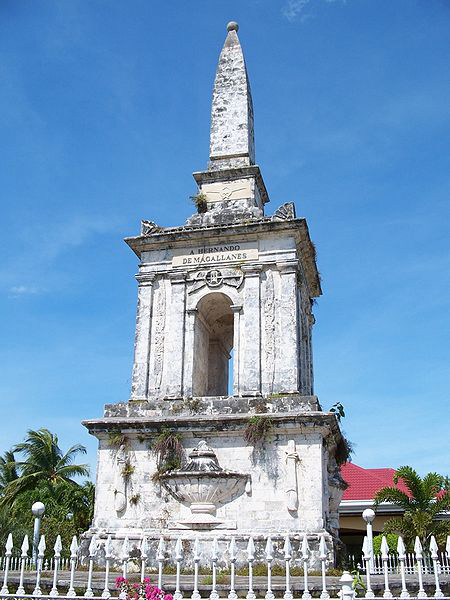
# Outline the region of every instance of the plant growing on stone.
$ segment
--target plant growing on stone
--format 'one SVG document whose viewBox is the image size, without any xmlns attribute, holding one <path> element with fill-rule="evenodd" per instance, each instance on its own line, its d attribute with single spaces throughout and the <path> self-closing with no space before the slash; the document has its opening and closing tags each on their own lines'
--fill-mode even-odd
<svg viewBox="0 0 450 600">
<path fill-rule="evenodd" d="M 353 444 L 343 436 L 338 443 L 336 450 L 335 458 L 338 466 L 342 465 L 349 461 L 354 451 Z"/>
<path fill-rule="evenodd" d="M 130 497 L 130 504 L 134 506 L 135 506 L 140 502 L 141 496 L 140 494 L 135 494 Z"/>
<path fill-rule="evenodd" d="M 196 398 L 186 398 L 184 402 L 186 406 L 186 407 L 191 413 L 195 414 L 199 412 L 200 412 L 201 407 L 201 403 L 200 399 Z"/>
<path fill-rule="evenodd" d="M 248 445 L 249 444 L 256 445 L 257 443 L 261 443 L 265 441 L 270 433 L 272 429 L 272 422 L 269 416 L 258 415 L 250 418 L 247 424 L 246 428 L 244 432 L 244 438 Z"/>
<path fill-rule="evenodd" d="M 340 419 L 345 417 L 345 412 L 342 403 L 338 402 L 336 402 L 329 410 L 329 412 L 334 414 L 339 422 L 341 421 L 342 420 Z"/>
<path fill-rule="evenodd" d="M 133 466 L 129 460 L 127 460 L 124 465 L 122 469 L 121 473 L 124 478 L 124 479 L 128 480 L 135 471 L 135 467 Z"/>
<path fill-rule="evenodd" d="M 168 471 L 180 468 L 184 454 L 184 450 L 181 441 L 180 435 L 166 428 L 164 428 L 156 439 L 153 448 L 153 452 L 156 456 L 157 460 L 157 472 L 154 477 L 154 479 L 158 479 L 160 475 Z"/>
<path fill-rule="evenodd" d="M 205 194 L 201 192 L 200 192 L 195 195 L 190 197 L 195 205 L 199 214 L 204 213 L 207 211 L 207 198 Z"/>
<path fill-rule="evenodd" d="M 108 441 L 111 446 L 115 448 L 120 448 L 122 445 L 126 447 L 128 445 L 128 441 L 126 437 L 122 432 L 118 431 L 113 431 L 108 434 Z"/>
</svg>

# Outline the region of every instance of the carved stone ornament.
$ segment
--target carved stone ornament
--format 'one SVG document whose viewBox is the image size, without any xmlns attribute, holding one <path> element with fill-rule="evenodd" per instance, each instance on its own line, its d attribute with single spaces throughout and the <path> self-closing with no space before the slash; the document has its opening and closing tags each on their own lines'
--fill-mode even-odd
<svg viewBox="0 0 450 600">
<path fill-rule="evenodd" d="M 115 491 L 114 506 L 117 513 L 121 513 L 126 509 L 127 503 L 127 483 L 125 478 L 123 477 L 122 472 L 125 466 L 127 459 L 125 446 L 121 445 L 117 452 L 115 459 L 115 475 L 114 479 Z"/>
<path fill-rule="evenodd" d="M 296 217 L 295 205 L 292 201 L 284 204 L 277 209 L 273 215 L 273 220 L 284 220 L 295 219 Z"/>
<path fill-rule="evenodd" d="M 214 451 L 207 445 L 206 441 L 201 440 L 195 449 L 190 452 L 188 463 L 181 468 L 164 474 L 160 477 L 160 481 L 173 497 L 181 503 L 189 505 L 192 517 L 183 523 L 187 524 L 208 525 L 214 526 L 222 522 L 215 515 L 219 506 L 230 501 L 243 493 L 249 478 L 248 474 L 228 471 L 221 468 Z"/>
<path fill-rule="evenodd" d="M 149 235 L 162 231 L 162 228 L 155 223 L 151 221 L 146 220 L 142 220 L 141 223 L 141 235 Z"/>
<path fill-rule="evenodd" d="M 232 287 L 239 288 L 243 281 L 244 275 L 242 271 L 237 269 L 212 269 L 210 270 L 204 270 L 196 272 L 192 277 L 191 281 L 193 281 L 188 293 L 191 294 L 205 287 L 206 285 L 211 288 L 217 288 L 224 284 Z"/>
</svg>

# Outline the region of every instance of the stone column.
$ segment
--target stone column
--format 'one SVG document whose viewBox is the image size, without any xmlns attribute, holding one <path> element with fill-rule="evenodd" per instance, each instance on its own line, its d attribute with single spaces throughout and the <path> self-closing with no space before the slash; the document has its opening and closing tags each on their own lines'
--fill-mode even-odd
<svg viewBox="0 0 450 600">
<path fill-rule="evenodd" d="M 195 321 L 198 310 L 197 308 L 186 309 L 185 330 L 184 357 L 183 382 L 183 392 L 185 396 L 189 397 L 193 396 L 193 376 L 194 354 L 194 345 Z"/>
<path fill-rule="evenodd" d="M 155 273 L 144 273 L 136 276 L 138 283 L 138 298 L 136 322 L 136 327 L 134 351 L 134 359 L 132 376 L 131 395 L 131 400 L 146 400 L 148 396 L 148 385 L 150 342 L 150 334 L 153 292 L 153 282 L 155 277 Z"/>
<path fill-rule="evenodd" d="M 233 389 L 232 391 L 233 395 L 238 396 L 240 393 L 240 320 L 241 316 L 242 306 L 238 305 L 232 305 L 231 310 L 233 311 L 234 321 L 233 346 Z"/>
<path fill-rule="evenodd" d="M 182 272 L 169 273 L 171 284 L 171 297 L 170 308 L 166 325 L 166 329 L 164 369 L 164 380 L 163 387 L 165 396 L 171 398 L 178 398 L 183 396 L 184 345 L 185 323 L 186 285 L 186 273 Z"/>
<path fill-rule="evenodd" d="M 297 305 L 297 278 L 298 260 L 293 260 L 284 262 L 277 263 L 280 273 L 280 294 L 279 317 L 281 336 L 281 342 L 278 353 L 278 357 L 277 381 L 275 387 L 277 393 L 298 393 L 299 388 L 298 357 L 299 348 L 298 329 L 298 324 L 297 324 L 299 313 Z"/>
<path fill-rule="evenodd" d="M 240 332 L 239 341 L 240 345 L 239 360 L 240 365 L 239 370 L 239 381 L 240 395 L 247 396 L 256 396 L 261 394 L 261 343 L 260 290 L 260 272 L 262 268 L 260 265 L 242 265 L 241 268 L 245 275 L 244 286 L 244 296 L 243 313 L 240 319 Z"/>
</svg>

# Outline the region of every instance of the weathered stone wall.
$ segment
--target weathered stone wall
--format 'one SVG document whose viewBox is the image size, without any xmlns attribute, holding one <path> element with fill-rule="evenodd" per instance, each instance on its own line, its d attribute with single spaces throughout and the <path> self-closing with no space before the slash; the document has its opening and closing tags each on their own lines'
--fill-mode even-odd
<svg viewBox="0 0 450 600">
<path fill-rule="evenodd" d="M 155 397 L 183 397 L 206 394 L 207 386 L 207 325 L 202 322 L 198 310 L 199 303 L 207 295 L 218 291 L 226 295 L 232 304 L 234 315 L 234 371 L 235 393 L 241 395 L 296 393 L 310 394 L 312 389 L 312 376 L 310 332 L 312 322 L 310 298 L 294 239 L 289 237 L 276 239 L 266 236 L 249 243 L 259 260 L 208 268 L 192 266 L 184 269 L 172 266 L 173 253 L 148 252 L 143 255 L 139 276 L 148 285 L 140 287 L 136 332 L 135 363 L 133 374 L 132 399 Z M 224 277 L 222 283 L 213 287 L 206 281 L 210 270 Z M 224 237 L 220 247 L 236 247 L 236 242 Z M 196 252 L 196 248 L 186 244 L 185 253 Z"/>
<path fill-rule="evenodd" d="M 252 489 L 218 509 L 217 518 L 225 524 L 217 528 L 243 533 L 276 534 L 281 532 L 318 531 L 324 528 L 327 511 L 324 504 L 325 494 L 325 480 L 315 475 L 323 472 L 323 433 L 314 431 L 285 432 L 277 428 L 265 443 L 252 446 L 245 443 L 241 434 L 227 430 L 215 433 L 213 437 L 203 436 L 214 449 L 221 467 L 249 475 Z M 125 434 L 128 441 L 126 452 L 127 460 L 134 470 L 126 482 L 126 508 L 122 511 L 115 511 L 115 497 L 118 479 L 122 477 L 117 460 L 118 449 L 111 446 L 108 435 L 100 435 L 96 506 L 93 530 L 116 533 L 125 533 L 129 530 L 137 530 L 136 535 L 145 530 L 181 530 L 186 529 L 177 522 L 190 518 L 190 506 L 179 504 L 160 483 L 152 480 L 156 472 L 156 457 L 150 448 L 156 437 L 144 434 Z M 289 480 L 286 458 L 289 440 L 294 440 L 298 456 L 296 484 Z M 297 487 L 298 507 L 297 511 L 288 511 L 287 490 L 293 486 Z M 197 445 L 199 437 L 183 433 L 182 438 L 186 453 Z"/>
</svg>

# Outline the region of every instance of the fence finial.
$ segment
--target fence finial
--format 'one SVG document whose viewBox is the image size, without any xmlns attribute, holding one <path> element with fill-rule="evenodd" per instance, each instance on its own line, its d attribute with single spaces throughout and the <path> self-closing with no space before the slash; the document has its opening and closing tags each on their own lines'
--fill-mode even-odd
<svg viewBox="0 0 450 600">
<path fill-rule="evenodd" d="M 248 561 L 253 561 L 255 558 L 255 548 L 254 541 L 252 536 L 250 536 L 248 542 L 247 547 L 247 551 Z"/>
<path fill-rule="evenodd" d="M 284 543 L 283 551 L 284 553 L 284 559 L 287 560 L 291 560 L 292 556 L 292 547 L 291 543 L 290 538 L 287 534 Z"/>
<path fill-rule="evenodd" d="M 381 549 L 381 554 L 382 560 L 388 560 L 389 550 L 389 548 L 386 537 L 385 535 L 382 536 Z"/>
<path fill-rule="evenodd" d="M 303 536 L 301 548 L 302 557 L 304 560 L 308 560 L 309 555 L 310 551 L 308 543 L 308 541 L 306 533 Z"/>
</svg>

